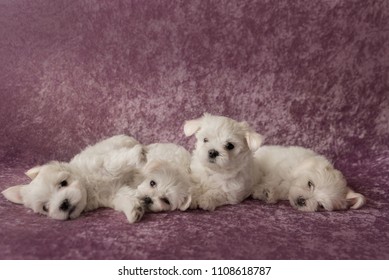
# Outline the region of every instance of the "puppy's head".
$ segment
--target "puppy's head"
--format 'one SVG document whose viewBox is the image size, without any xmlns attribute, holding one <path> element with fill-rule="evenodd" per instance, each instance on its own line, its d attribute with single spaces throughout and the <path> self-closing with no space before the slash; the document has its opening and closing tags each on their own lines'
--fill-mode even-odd
<svg viewBox="0 0 389 280">
<path fill-rule="evenodd" d="M 190 185 L 188 175 L 181 171 L 176 167 L 172 166 L 169 162 L 163 161 L 152 161 L 145 166 L 144 171 L 144 180 L 138 187 L 138 196 L 143 202 L 147 210 L 152 212 L 169 211 L 178 209 L 182 211 L 186 210 L 190 206 L 191 200 Z"/>
<path fill-rule="evenodd" d="M 291 185 L 289 193 L 289 198 L 290 204 L 298 210 L 311 212 L 315 211 L 324 210 L 330 211 L 337 210 L 344 210 L 350 208 L 350 207 L 354 209 L 361 207 L 365 202 L 365 198 L 360 194 L 355 193 L 348 187 L 345 179 L 341 172 L 337 170 L 322 156 L 316 156 L 306 160 L 298 167 L 293 172 L 294 180 Z"/>
<path fill-rule="evenodd" d="M 201 164 L 216 172 L 239 170 L 254 151 L 258 149 L 262 143 L 263 137 L 259 134 L 255 132 L 244 122 L 238 122 L 229 118 L 220 116 L 215 116 L 208 114 L 204 114 L 204 116 L 198 119 L 187 121 L 184 126 L 185 135 L 188 136 L 195 134 L 197 139 L 196 147 L 194 154 Z"/>
<path fill-rule="evenodd" d="M 86 190 L 82 188 L 80 183 L 71 171 L 67 163 L 52 162 L 45 165 L 35 167 L 25 172 L 32 180 L 28 185 L 19 185 L 8 188 L 2 192 L 5 197 L 12 202 L 21 204 L 37 213 L 43 214 L 55 219 L 64 220 L 69 219 L 73 219 L 79 216 L 86 206 Z"/>
</svg>

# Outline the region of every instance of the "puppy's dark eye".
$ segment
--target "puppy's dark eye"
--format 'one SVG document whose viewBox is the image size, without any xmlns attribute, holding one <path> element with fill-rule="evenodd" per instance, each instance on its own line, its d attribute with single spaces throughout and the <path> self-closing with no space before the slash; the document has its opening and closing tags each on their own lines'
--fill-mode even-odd
<svg viewBox="0 0 389 280">
<path fill-rule="evenodd" d="M 64 180 L 60 182 L 60 186 L 63 187 L 64 187 L 68 186 L 68 182 L 65 180 Z"/>
<path fill-rule="evenodd" d="M 43 205 L 42 209 L 44 212 L 48 212 L 48 209 L 46 205 Z"/>
<path fill-rule="evenodd" d="M 234 149 L 234 145 L 232 143 L 228 142 L 225 146 L 226 149 L 229 150 L 233 150 Z"/>
<path fill-rule="evenodd" d="M 155 187 L 156 185 L 156 183 L 153 179 L 152 181 L 151 179 L 150 184 L 151 187 Z"/>
<path fill-rule="evenodd" d="M 203 141 L 205 143 L 209 142 L 208 141 L 208 138 L 204 138 Z"/>
<path fill-rule="evenodd" d="M 168 205 L 170 205 L 170 201 L 166 198 L 161 198 L 162 201 Z"/>
<path fill-rule="evenodd" d="M 313 189 L 314 185 L 311 181 L 308 181 L 308 187 L 311 189 Z"/>
</svg>

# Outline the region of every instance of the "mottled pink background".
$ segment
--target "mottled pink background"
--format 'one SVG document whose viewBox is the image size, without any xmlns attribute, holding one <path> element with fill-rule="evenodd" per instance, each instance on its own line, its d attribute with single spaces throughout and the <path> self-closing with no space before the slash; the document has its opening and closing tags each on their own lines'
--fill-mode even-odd
<svg viewBox="0 0 389 280">
<path fill-rule="evenodd" d="M 22 173 L 29 167 L 52 160 L 68 160 L 87 145 L 114 134 L 129 133 L 145 144 L 156 142 L 174 142 L 192 150 L 194 141 L 183 134 L 183 122 L 207 112 L 247 121 L 256 130 L 265 135 L 267 144 L 303 145 L 326 155 L 342 170 L 353 188 L 367 196 L 368 204 L 358 211 L 307 214 L 295 211 L 286 203 L 268 205 L 251 200 L 239 205 L 223 207 L 212 213 L 197 211 L 150 214 L 139 224 L 128 226 L 124 216 L 107 208 L 89 213 L 77 220 L 65 222 L 55 221 L 37 215 L 0 197 L 0 258 L 7 259 L 389 259 L 389 148 L 389 1 L 344 1 L 338 0 L 268 1 L 51 1 L 0 0 L 0 191 L 11 185 L 29 181 Z"/>
</svg>

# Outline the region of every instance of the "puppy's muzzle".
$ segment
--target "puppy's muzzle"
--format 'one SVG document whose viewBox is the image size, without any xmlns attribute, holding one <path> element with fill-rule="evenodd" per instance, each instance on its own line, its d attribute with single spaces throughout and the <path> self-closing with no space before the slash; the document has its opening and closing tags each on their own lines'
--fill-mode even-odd
<svg viewBox="0 0 389 280">
<path fill-rule="evenodd" d="M 297 198 L 296 203 L 296 204 L 298 207 L 302 207 L 306 206 L 306 199 L 300 196 L 300 197 Z"/>
<path fill-rule="evenodd" d="M 59 208 L 61 211 L 66 212 L 71 208 L 71 204 L 68 199 L 66 199 L 60 204 Z"/>
<path fill-rule="evenodd" d="M 149 205 L 153 204 L 153 202 L 151 198 L 146 196 L 146 198 L 145 196 L 142 200 L 145 206 L 149 206 Z"/>
<path fill-rule="evenodd" d="M 67 212 L 68 214 L 68 219 L 70 219 L 70 215 L 73 213 L 76 208 L 76 206 L 72 205 L 68 199 L 64 199 L 66 200 L 63 200 L 59 207 L 59 211 L 60 210 L 64 212 Z"/>
<path fill-rule="evenodd" d="M 208 151 L 208 155 L 210 159 L 215 159 L 218 155 L 219 157 L 219 152 L 217 150 L 213 149 L 212 149 Z"/>
</svg>

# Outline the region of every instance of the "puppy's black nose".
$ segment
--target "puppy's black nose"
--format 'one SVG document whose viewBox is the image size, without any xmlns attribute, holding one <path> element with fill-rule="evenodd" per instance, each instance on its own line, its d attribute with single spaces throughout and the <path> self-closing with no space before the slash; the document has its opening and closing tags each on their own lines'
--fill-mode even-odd
<svg viewBox="0 0 389 280">
<path fill-rule="evenodd" d="M 305 198 L 301 197 L 298 197 L 296 203 L 297 201 L 297 205 L 301 207 L 306 206 L 306 202 Z"/>
<path fill-rule="evenodd" d="M 214 149 L 212 149 L 208 151 L 209 157 L 214 159 L 215 158 L 218 156 L 219 156 L 219 152 Z"/>
<path fill-rule="evenodd" d="M 65 199 L 61 204 L 59 207 L 60 210 L 65 212 L 68 211 L 71 206 L 71 205 L 68 199 Z"/>
<path fill-rule="evenodd" d="M 145 197 L 144 196 L 143 201 L 146 205 L 149 205 L 153 203 L 152 199 L 149 197 Z"/>
</svg>

